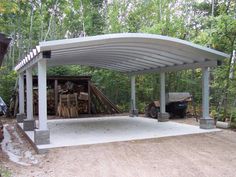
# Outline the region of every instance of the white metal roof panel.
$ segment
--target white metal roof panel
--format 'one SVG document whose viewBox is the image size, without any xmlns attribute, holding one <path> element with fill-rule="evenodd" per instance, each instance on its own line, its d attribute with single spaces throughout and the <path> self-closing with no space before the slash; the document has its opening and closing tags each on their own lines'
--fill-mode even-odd
<svg viewBox="0 0 236 177">
<path fill-rule="evenodd" d="M 47 58 L 49 66 L 65 65 L 70 64 L 74 64 L 104 68 L 127 73 L 137 73 L 156 72 L 171 71 L 183 69 L 187 69 L 204 66 L 213 66 L 217 64 L 217 61 L 225 58 L 229 58 L 229 55 L 221 52 L 186 41 L 170 37 L 158 35 L 141 33 L 120 33 L 118 34 L 111 34 L 88 37 L 68 39 L 40 42 L 36 48 L 38 52 L 38 54 L 46 51 L 50 51 L 51 57 Z M 19 66 L 15 68 L 18 70 L 24 66 Z M 33 57 L 37 57 L 34 54 Z M 23 64 L 27 66 L 27 63 Z"/>
</svg>

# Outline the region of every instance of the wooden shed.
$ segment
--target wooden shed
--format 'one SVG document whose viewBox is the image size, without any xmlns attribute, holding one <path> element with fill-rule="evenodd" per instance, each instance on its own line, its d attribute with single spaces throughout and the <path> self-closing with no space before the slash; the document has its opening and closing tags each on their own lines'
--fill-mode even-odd
<svg viewBox="0 0 236 177">
<path fill-rule="evenodd" d="M 113 114 L 122 112 L 117 108 L 117 106 L 110 101 L 95 85 L 91 83 L 91 76 L 47 76 L 47 109 L 48 115 L 56 115 L 56 116 L 69 118 L 70 117 L 79 117 L 83 114 Z M 33 83 L 33 114 L 38 116 L 38 77 L 34 75 L 32 79 Z M 26 86 L 27 80 L 26 82 L 26 75 L 24 78 L 24 83 Z M 25 89 L 25 97 L 26 93 L 27 89 Z M 16 100 L 18 97 L 16 95 Z M 14 101 L 17 103 L 19 101 Z"/>
</svg>

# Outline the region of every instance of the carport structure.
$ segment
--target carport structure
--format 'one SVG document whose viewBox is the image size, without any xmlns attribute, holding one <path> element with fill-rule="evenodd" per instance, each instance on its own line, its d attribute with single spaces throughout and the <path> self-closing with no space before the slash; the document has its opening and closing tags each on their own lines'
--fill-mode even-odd
<svg viewBox="0 0 236 177">
<path fill-rule="evenodd" d="M 222 59 L 229 58 L 227 54 L 182 40 L 170 37 L 157 35 L 140 33 L 121 33 L 79 38 L 40 42 L 38 46 L 29 53 L 15 68 L 19 75 L 19 112 L 17 119 L 23 121 L 24 130 L 34 130 L 34 140 L 37 145 L 50 143 L 50 134 L 47 123 L 47 85 L 46 81 L 47 73 L 47 67 L 63 65 L 78 65 L 89 66 L 113 70 L 119 72 L 129 75 L 131 79 L 131 99 L 132 103 L 131 112 L 134 116 L 137 114 L 135 98 L 135 75 L 153 72 L 160 73 L 160 112 L 159 121 L 163 121 L 167 120 L 168 116 L 165 109 L 165 73 L 189 69 L 202 68 L 202 117 L 200 120 L 200 128 L 213 128 L 214 123 L 213 119 L 209 117 L 209 67 L 216 67 Z M 36 66 L 38 73 L 39 127 L 35 130 L 35 121 L 33 117 L 33 100 L 32 77 L 32 69 Z M 27 105 L 26 112 L 26 119 L 23 119 L 25 114 L 24 101 L 24 73 L 26 73 L 26 101 Z"/>
</svg>

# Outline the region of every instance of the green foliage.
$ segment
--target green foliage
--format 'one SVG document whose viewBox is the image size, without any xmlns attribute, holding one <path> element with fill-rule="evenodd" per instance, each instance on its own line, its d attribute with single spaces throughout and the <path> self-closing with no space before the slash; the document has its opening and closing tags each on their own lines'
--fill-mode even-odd
<svg viewBox="0 0 236 177">
<path fill-rule="evenodd" d="M 214 29 L 212 35 L 212 43 L 213 47 L 219 50 L 227 52 L 232 52 L 233 47 L 234 49 L 234 44 L 236 37 L 236 19 L 232 16 L 224 14 L 219 16 L 214 19 L 215 20 L 214 25 Z"/>
<path fill-rule="evenodd" d="M 7 105 L 9 105 L 10 99 L 16 83 L 16 73 L 14 71 L 10 71 L 3 67 L 1 68 L 0 69 L 0 95 Z"/>
<path fill-rule="evenodd" d="M 134 32 L 160 34 L 187 40 L 202 45 L 208 46 L 227 53 L 231 53 L 233 49 L 236 49 L 236 24 L 235 13 L 236 5 L 235 1 L 225 1 L 223 0 L 215 1 L 214 15 L 212 18 L 211 13 L 212 6 L 211 1 L 203 1 L 185 0 L 181 1 L 169 0 L 126 0 L 122 1 L 118 0 L 109 1 L 105 0 L 72 0 L 68 1 L 52 0 L 35 1 L 15 0 L 10 1 L 2 0 L 0 3 L 0 24 L 0 31 L 5 33 L 12 37 L 12 43 L 5 64 L 6 68 L 1 70 L 2 74 L 0 76 L 1 80 L 0 85 L 2 89 L 0 91 L 6 101 L 9 99 L 6 88 L 12 88 L 15 80 L 15 74 L 10 71 L 13 67 L 18 59 L 23 57 L 26 52 L 33 46 L 37 45 L 39 41 L 66 38 L 78 37 L 85 33 L 90 36 L 108 33 Z M 130 80 L 128 76 L 115 72 L 97 68 L 77 66 L 67 66 L 53 67 L 47 70 L 49 75 L 91 75 L 94 83 L 116 104 L 123 110 L 128 111 L 130 104 Z M 211 68 L 211 97 L 212 115 L 216 115 L 216 107 L 225 94 L 229 104 L 232 105 L 235 99 L 236 91 L 236 82 L 228 79 L 229 75 L 230 61 L 226 59 L 221 67 Z M 167 73 L 166 80 L 166 86 L 167 92 L 182 92 L 187 91 L 194 95 L 195 102 L 200 108 L 201 100 L 201 69 L 196 69 L 171 73 Z M 159 99 L 159 74 L 146 74 L 138 76 L 136 80 L 138 109 L 143 110 L 146 104 L 153 100 Z M 218 114 L 222 114 L 226 111 L 222 111 Z M 229 116 L 229 112 L 223 116 Z M 230 111 L 230 105 L 227 109 Z"/>
<path fill-rule="evenodd" d="M 18 10 L 16 2 L 11 2 L 10 0 L 10 2 L 7 0 L 1 0 L 0 7 L 0 13 L 3 14 L 1 13 L 7 14 L 14 13 Z"/>
<path fill-rule="evenodd" d="M 236 108 L 234 107 L 232 108 L 231 109 L 231 116 L 232 122 L 235 122 L 236 124 Z"/>
<path fill-rule="evenodd" d="M 59 75 L 64 76 L 71 75 L 71 71 L 70 66 L 59 66 L 57 67 L 52 67 L 47 70 L 47 73 L 50 77 L 50 75 L 53 76 L 61 76 Z"/>
<path fill-rule="evenodd" d="M 3 177 L 11 177 L 11 172 L 7 169 L 1 166 L 0 167 L 0 176 Z"/>
</svg>

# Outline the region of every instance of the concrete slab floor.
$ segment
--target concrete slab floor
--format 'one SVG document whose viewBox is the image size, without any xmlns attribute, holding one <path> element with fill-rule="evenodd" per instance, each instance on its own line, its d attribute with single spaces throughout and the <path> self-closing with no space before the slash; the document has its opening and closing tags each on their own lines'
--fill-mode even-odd
<svg viewBox="0 0 236 177">
<path fill-rule="evenodd" d="M 36 147 L 40 150 L 43 150 L 52 148 L 61 147 L 83 145 L 103 143 L 123 141 L 135 140 L 155 138 L 173 136 L 193 134 L 220 131 L 219 129 L 214 129 L 208 130 L 200 129 L 199 126 L 196 126 L 173 122 L 172 121 L 166 122 L 159 122 L 154 119 L 139 117 L 117 116 L 111 117 L 104 117 L 88 118 L 68 119 L 52 120 L 48 120 L 48 126 L 50 130 L 50 144 L 44 145 L 39 145 Z M 32 141 L 34 141 L 34 131 L 27 131 L 25 132 Z M 19 123 L 20 127 L 23 127 L 22 123 Z"/>
</svg>

